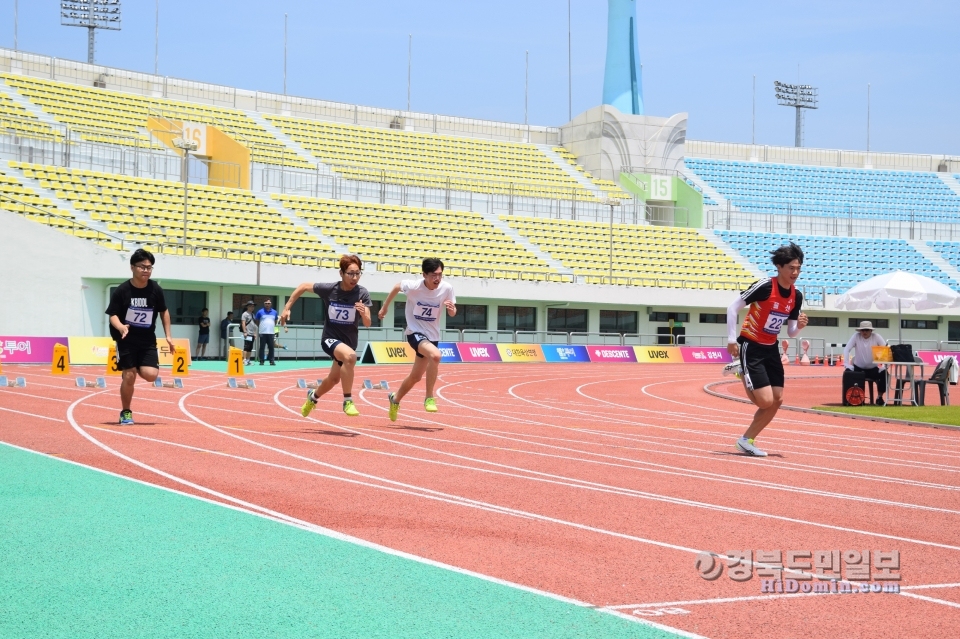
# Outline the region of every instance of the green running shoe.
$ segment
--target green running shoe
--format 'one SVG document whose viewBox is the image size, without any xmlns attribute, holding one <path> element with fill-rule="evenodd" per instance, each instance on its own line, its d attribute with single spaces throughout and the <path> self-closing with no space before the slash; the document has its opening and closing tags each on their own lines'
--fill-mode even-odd
<svg viewBox="0 0 960 639">
<path fill-rule="evenodd" d="M 119 425 L 134 425 L 133 415 L 131 410 L 124 410 L 120 412 Z"/>
<path fill-rule="evenodd" d="M 439 411 L 436 405 L 435 399 L 433 397 L 429 397 L 425 399 L 424 406 L 426 412 L 431 413 L 435 413 Z"/>
<path fill-rule="evenodd" d="M 345 399 L 343 405 L 343 410 L 346 415 L 351 417 L 355 417 L 360 415 L 360 413 L 356 407 L 352 399 Z"/>
<path fill-rule="evenodd" d="M 316 406 L 316 400 L 313 393 L 313 390 L 308 390 L 307 400 L 301 408 L 301 413 L 303 417 L 308 417 L 309 415 Z"/>
<path fill-rule="evenodd" d="M 394 400 L 395 394 L 391 392 L 388 396 L 390 406 L 389 407 L 389 417 L 392 422 L 397 421 L 400 404 Z"/>
</svg>

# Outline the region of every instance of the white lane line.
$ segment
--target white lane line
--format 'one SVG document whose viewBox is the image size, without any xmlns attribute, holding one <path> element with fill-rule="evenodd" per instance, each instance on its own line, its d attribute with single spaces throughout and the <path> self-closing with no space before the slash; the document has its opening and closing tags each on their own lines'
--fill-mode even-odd
<svg viewBox="0 0 960 639">
<path fill-rule="evenodd" d="M 484 409 L 469 407 L 448 398 L 445 394 L 448 387 L 457 384 L 452 383 L 437 390 L 437 395 L 449 403 L 477 412 L 499 415 L 502 420 L 519 421 L 571 432 L 594 434 L 609 438 L 645 443 L 657 443 L 656 455 L 670 455 L 714 460 L 726 463 L 752 463 L 735 455 L 720 457 L 703 455 L 702 449 L 673 443 L 662 443 L 662 440 L 671 441 L 667 438 L 661 438 L 650 435 L 612 433 L 594 429 L 568 427 L 541 421 L 519 420 Z M 833 468 L 772 459 L 768 458 L 763 463 L 768 466 L 774 465 L 780 468 L 800 472 L 808 472 L 812 469 L 871 480 L 876 477 L 895 483 L 907 483 L 912 481 L 850 470 Z M 665 447 L 695 451 L 702 454 L 694 455 L 664 450 Z M 902 466 L 915 470 L 916 464 L 891 462 L 879 462 L 887 465 Z M 525 398 L 524 401 L 552 411 L 552 407 Z M 516 386 L 537 382 L 533 380 L 516 385 L 509 389 L 510 393 L 521 399 L 513 390 Z M 606 445 L 599 442 L 583 442 L 589 445 Z M 654 426 L 674 432 L 678 429 Z M 696 444 L 698 440 L 677 440 Z M 839 456 L 831 456 L 836 459 L 847 459 Z M 815 457 L 832 457 L 821 455 L 815 455 Z M 952 473 L 950 469 L 942 469 Z M 451 428 L 458 428 L 455 426 L 447 426 Z M 475 430 L 473 432 L 487 432 Z M 362 392 L 361 396 L 366 400 Z"/>
<path fill-rule="evenodd" d="M 935 603 L 951 607 L 960 609 L 960 603 L 930 597 L 910 592 L 901 592 L 901 595 L 932 603 Z"/>
<path fill-rule="evenodd" d="M 58 422 L 62 422 L 65 420 L 57 418 L 53 418 L 46 416 L 27 412 L 6 408 L 0 406 L 0 410 L 13 413 L 42 419 L 50 421 Z"/>
</svg>

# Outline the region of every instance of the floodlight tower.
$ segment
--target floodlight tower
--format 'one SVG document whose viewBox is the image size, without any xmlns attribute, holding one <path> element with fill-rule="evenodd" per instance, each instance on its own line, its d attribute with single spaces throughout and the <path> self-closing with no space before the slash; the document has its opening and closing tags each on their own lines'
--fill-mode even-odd
<svg viewBox="0 0 960 639">
<path fill-rule="evenodd" d="M 818 89 L 810 85 L 790 84 L 774 81 L 775 95 L 779 105 L 794 107 L 796 112 L 795 147 L 802 147 L 803 141 L 803 114 L 802 109 L 818 109 Z"/>
<path fill-rule="evenodd" d="M 88 28 L 88 63 L 95 64 L 95 29 L 121 30 L 121 11 L 120 0 L 71 0 L 61 2 L 61 25 Z"/>
</svg>

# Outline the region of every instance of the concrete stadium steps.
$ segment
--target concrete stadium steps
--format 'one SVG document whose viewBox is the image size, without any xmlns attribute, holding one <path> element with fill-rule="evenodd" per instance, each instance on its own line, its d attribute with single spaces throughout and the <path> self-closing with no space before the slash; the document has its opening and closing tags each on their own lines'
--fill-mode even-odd
<svg viewBox="0 0 960 639">
<path fill-rule="evenodd" d="M 906 240 L 916 251 L 928 259 L 932 263 L 956 282 L 957 284 L 956 288 L 960 287 L 960 271 L 944 258 L 937 250 L 930 246 L 926 242 L 919 240 Z"/>
<path fill-rule="evenodd" d="M 766 277 L 766 273 L 755 264 L 746 258 L 710 229 L 697 229 L 700 233 L 735 262 L 758 279 Z"/>
</svg>

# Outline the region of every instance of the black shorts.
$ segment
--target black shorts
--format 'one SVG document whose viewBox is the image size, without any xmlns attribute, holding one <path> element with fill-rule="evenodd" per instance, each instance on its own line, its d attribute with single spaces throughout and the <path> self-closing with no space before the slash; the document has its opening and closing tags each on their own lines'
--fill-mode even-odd
<svg viewBox="0 0 960 639">
<path fill-rule="evenodd" d="M 417 358 L 423 358 L 423 355 L 419 353 L 418 348 L 419 344 L 424 341 L 427 341 L 435 346 L 439 348 L 439 342 L 437 341 L 429 340 L 425 335 L 415 332 L 407 335 L 407 341 L 416 354 Z"/>
<path fill-rule="evenodd" d="M 159 359 L 157 347 L 142 347 L 134 345 L 124 344 L 122 341 L 117 343 L 118 365 L 121 370 L 137 369 L 142 367 L 159 368 Z"/>
<path fill-rule="evenodd" d="M 338 359 L 337 359 L 334 352 L 338 345 L 345 343 L 335 338 L 321 338 L 321 346 L 322 350 L 342 367 L 344 363 Z"/>
<path fill-rule="evenodd" d="M 248 352 L 252 352 L 254 348 L 254 337 L 244 337 L 244 345 L 243 350 Z"/>
<path fill-rule="evenodd" d="M 740 343 L 740 361 L 743 379 L 747 389 L 752 391 L 770 386 L 783 388 L 785 376 L 778 344 L 767 346 L 743 339 Z"/>
</svg>

